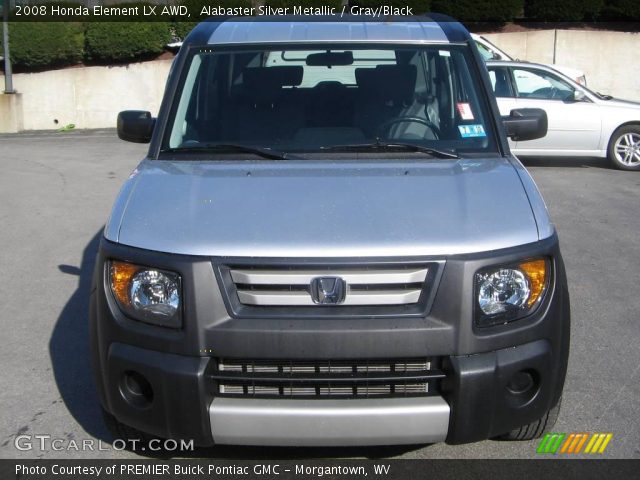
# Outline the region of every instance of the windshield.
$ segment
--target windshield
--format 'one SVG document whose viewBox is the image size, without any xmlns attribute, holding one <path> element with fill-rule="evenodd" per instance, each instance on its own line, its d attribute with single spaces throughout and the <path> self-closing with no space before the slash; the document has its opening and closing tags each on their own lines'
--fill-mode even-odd
<svg viewBox="0 0 640 480">
<path fill-rule="evenodd" d="M 492 50 L 486 45 L 478 41 L 476 41 L 476 45 L 480 54 L 485 61 L 492 60 L 500 59 L 501 58 L 499 54 L 498 54 Z"/>
<path fill-rule="evenodd" d="M 486 100 L 481 93 L 477 73 L 469 68 L 469 50 L 465 46 L 382 47 L 325 45 L 313 50 L 291 47 L 218 51 L 211 48 L 193 49 L 184 71 L 162 144 L 162 151 L 181 152 L 209 148 L 211 152 L 223 152 L 225 146 L 246 152 L 248 146 L 288 153 L 339 151 L 353 151 L 353 145 L 409 144 L 422 147 L 411 151 L 425 153 L 430 149 L 458 154 L 497 151 Z"/>
</svg>

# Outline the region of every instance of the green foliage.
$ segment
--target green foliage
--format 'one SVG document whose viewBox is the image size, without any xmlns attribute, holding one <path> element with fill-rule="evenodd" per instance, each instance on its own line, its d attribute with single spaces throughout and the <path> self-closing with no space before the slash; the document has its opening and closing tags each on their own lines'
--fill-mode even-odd
<svg viewBox="0 0 640 480">
<path fill-rule="evenodd" d="M 519 16 L 522 11 L 524 0 L 432 0 L 432 11 L 447 14 L 451 16 L 455 19 L 462 22 L 508 22 Z"/>
<path fill-rule="evenodd" d="M 173 25 L 173 34 L 177 39 L 184 40 L 190 32 L 198 23 L 197 21 L 193 22 L 189 21 L 185 21 L 179 20 L 181 21 L 176 21 Z"/>
<path fill-rule="evenodd" d="M 336 8 L 337 11 L 341 11 L 341 7 L 342 3 L 341 0 L 265 0 L 264 4 L 275 8 L 284 7 L 288 7 L 291 9 L 295 6 L 298 6 L 303 8 L 314 7 L 320 7 L 324 6 Z M 293 13 L 292 9 L 289 13 Z"/>
<path fill-rule="evenodd" d="M 604 5 L 605 0 L 583 0 L 583 7 L 584 11 L 583 20 L 586 21 L 593 21 L 598 20 L 601 15 L 602 9 Z"/>
<path fill-rule="evenodd" d="M 11 61 L 18 71 L 32 71 L 73 65 L 85 60 L 103 63 L 114 62 L 118 63 L 145 59 L 162 53 L 166 44 L 171 41 L 171 23 L 160 21 L 148 21 L 148 18 L 141 16 L 125 22 L 59 22 L 55 21 L 27 22 L 10 22 L 10 35 Z M 79 3 L 65 2 L 56 2 L 56 6 L 75 7 Z M 142 6 L 146 3 L 128 3 L 120 6 Z"/>
<path fill-rule="evenodd" d="M 341 0 L 265 0 L 264 4 L 273 7 L 287 7 L 291 8 L 296 7 L 301 7 L 305 8 L 310 7 L 321 7 L 325 6 L 330 7 L 339 8 L 343 5 Z"/>
<path fill-rule="evenodd" d="M 134 22 L 92 22 L 86 24 L 86 38 L 85 51 L 87 60 L 97 62 L 125 62 L 147 58 L 157 55 L 163 52 L 165 45 L 171 41 L 171 23 L 165 22 L 132 21 Z M 143 5 L 141 4 L 122 4 L 121 6 Z"/>
<path fill-rule="evenodd" d="M 640 21 L 640 0 L 604 0 L 604 3 L 602 11 L 602 18 L 606 20 L 621 21 Z"/>
<path fill-rule="evenodd" d="M 84 39 L 84 32 L 82 23 L 70 22 L 9 22 L 9 33 L 10 57 L 13 66 L 18 70 L 40 70 L 48 68 L 53 68 L 71 65 L 79 63 L 83 59 Z"/>
<path fill-rule="evenodd" d="M 588 21 L 597 19 L 603 6 L 604 0 L 565 0 L 561 1 L 553 0 L 525 0 L 525 14 L 528 20 L 567 22 Z"/>
<path fill-rule="evenodd" d="M 214 7 L 215 6 L 228 8 L 239 7 L 248 8 L 252 6 L 251 0 L 217 0 L 213 2 L 210 0 L 181 0 L 180 5 L 188 6 L 187 7 L 192 19 L 196 19 L 193 21 L 184 21 L 181 19 L 175 21 L 173 27 L 175 38 L 184 39 L 193 28 L 197 25 L 199 21 L 203 20 L 209 17 L 209 15 L 201 13 L 204 6 Z"/>
</svg>

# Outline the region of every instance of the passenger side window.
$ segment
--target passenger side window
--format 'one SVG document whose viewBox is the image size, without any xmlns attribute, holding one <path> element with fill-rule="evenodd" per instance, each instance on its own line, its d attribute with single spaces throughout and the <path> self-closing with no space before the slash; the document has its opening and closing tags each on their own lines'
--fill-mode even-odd
<svg viewBox="0 0 640 480">
<path fill-rule="evenodd" d="M 525 69 L 513 68 L 514 79 L 519 97 L 526 98 L 552 100 L 568 100 L 573 98 L 574 89 L 568 84 L 554 75 L 544 71 L 536 71 Z"/>
</svg>

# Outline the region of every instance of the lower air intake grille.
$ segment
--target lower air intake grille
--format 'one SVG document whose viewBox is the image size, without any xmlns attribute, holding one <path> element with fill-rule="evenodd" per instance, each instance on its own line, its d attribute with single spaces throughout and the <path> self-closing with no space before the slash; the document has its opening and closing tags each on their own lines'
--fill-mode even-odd
<svg viewBox="0 0 640 480">
<path fill-rule="evenodd" d="M 365 360 L 349 361 L 228 360 L 220 359 L 215 370 L 208 375 L 217 383 L 219 396 L 265 398 L 283 397 L 294 398 L 307 398 L 348 397 L 352 398 L 369 397 L 424 396 L 437 394 L 438 381 L 446 376 L 437 368 L 438 359 L 424 359 L 369 361 Z"/>
</svg>

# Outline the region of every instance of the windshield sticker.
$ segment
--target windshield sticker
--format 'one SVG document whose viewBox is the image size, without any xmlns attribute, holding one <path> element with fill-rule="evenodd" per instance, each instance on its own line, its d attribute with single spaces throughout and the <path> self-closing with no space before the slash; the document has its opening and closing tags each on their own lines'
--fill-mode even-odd
<svg viewBox="0 0 640 480">
<path fill-rule="evenodd" d="M 449 57 L 451 56 L 451 52 L 447 50 L 439 50 L 439 55 L 445 57 Z"/>
<path fill-rule="evenodd" d="M 462 125 L 458 126 L 459 131 L 462 138 L 469 138 L 486 137 L 486 134 L 482 124 L 475 124 L 473 125 Z"/>
<path fill-rule="evenodd" d="M 474 120 L 474 116 L 471 108 L 469 103 L 458 102 L 456 105 L 458 111 L 463 121 L 464 120 Z"/>
</svg>

